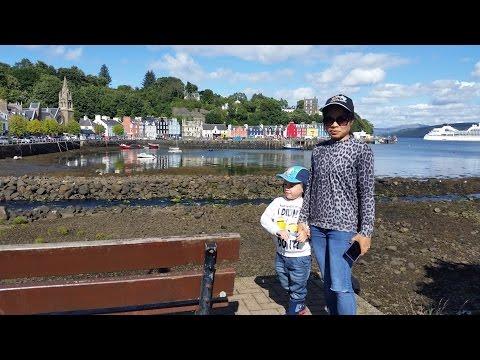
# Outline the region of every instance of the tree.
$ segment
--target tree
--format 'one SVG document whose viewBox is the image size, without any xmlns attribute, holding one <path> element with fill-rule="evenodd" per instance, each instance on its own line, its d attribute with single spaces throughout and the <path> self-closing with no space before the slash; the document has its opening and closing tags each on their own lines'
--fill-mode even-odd
<svg viewBox="0 0 480 360">
<path fill-rule="evenodd" d="M 99 77 L 103 78 L 107 80 L 107 85 L 110 84 L 111 80 L 111 79 L 108 68 L 104 63 L 100 68 Z"/>
<path fill-rule="evenodd" d="M 16 62 L 14 66 L 14 67 L 19 68 L 24 68 L 33 66 L 32 62 L 28 59 L 27 58 L 23 58 L 20 62 Z"/>
<path fill-rule="evenodd" d="M 213 104 L 215 99 L 215 97 L 213 91 L 209 89 L 207 89 L 205 90 L 200 92 L 200 100 L 205 103 L 208 104 Z"/>
<path fill-rule="evenodd" d="M 206 114 L 205 118 L 205 122 L 209 124 L 221 124 L 225 122 L 225 116 L 222 112 L 221 110 L 216 109 Z"/>
<path fill-rule="evenodd" d="M 63 80 L 66 76 L 70 90 L 72 90 L 72 87 L 79 86 L 83 86 L 87 84 L 87 77 L 83 71 L 77 67 L 75 66 L 70 67 L 72 68 L 59 68 L 57 71 L 57 75 L 59 79 L 63 82 Z"/>
<path fill-rule="evenodd" d="M 13 115 L 9 118 L 8 122 L 9 134 L 19 137 L 23 136 L 27 133 L 27 129 L 28 121 L 27 119 L 20 115 Z"/>
<path fill-rule="evenodd" d="M 42 134 L 43 130 L 42 129 L 42 122 L 36 119 L 34 120 L 28 121 L 26 128 L 26 131 L 31 134 L 37 135 Z"/>
<path fill-rule="evenodd" d="M 142 84 L 144 89 L 149 87 L 155 84 L 156 77 L 155 76 L 154 72 L 151 70 L 146 72 L 143 82 L 143 84 Z"/>
<path fill-rule="evenodd" d="M 125 133 L 124 127 L 121 124 L 117 124 L 113 126 L 112 130 L 115 135 L 120 136 L 124 135 Z"/>
<path fill-rule="evenodd" d="M 247 97 L 244 93 L 238 92 L 237 92 L 227 98 L 230 100 L 243 102 L 247 101 Z"/>
<path fill-rule="evenodd" d="M 104 126 L 99 124 L 95 124 L 94 127 L 94 132 L 98 135 L 103 135 L 105 132 L 105 128 Z"/>
<path fill-rule="evenodd" d="M 296 109 L 302 109 L 303 111 L 304 107 L 304 100 L 299 100 L 298 102 L 297 100 L 297 105 Z"/>
<path fill-rule="evenodd" d="M 369 134 L 373 134 L 373 124 L 371 124 L 368 120 L 364 119 L 362 119 L 356 112 L 355 115 L 355 120 L 352 125 L 351 131 L 354 132 L 364 131 Z"/>
<path fill-rule="evenodd" d="M 185 90 L 187 94 L 191 94 L 195 93 L 198 89 L 199 88 L 195 85 L 187 81 L 187 85 L 185 86 Z"/>
<path fill-rule="evenodd" d="M 40 102 L 42 107 L 54 107 L 58 106 L 58 94 L 62 87 L 62 83 L 58 77 L 50 75 L 42 75 L 39 80 L 35 84 L 33 88 L 32 96 L 31 100 L 33 101 Z"/>
<path fill-rule="evenodd" d="M 60 127 L 58 123 L 55 119 L 50 118 L 46 118 L 42 123 L 42 129 L 44 134 L 51 135 L 55 135 L 59 133 L 60 131 Z"/>
<path fill-rule="evenodd" d="M 68 122 L 66 126 L 66 132 L 70 134 L 77 135 L 79 135 L 81 131 L 80 125 L 77 121 L 73 120 L 72 120 Z"/>
</svg>

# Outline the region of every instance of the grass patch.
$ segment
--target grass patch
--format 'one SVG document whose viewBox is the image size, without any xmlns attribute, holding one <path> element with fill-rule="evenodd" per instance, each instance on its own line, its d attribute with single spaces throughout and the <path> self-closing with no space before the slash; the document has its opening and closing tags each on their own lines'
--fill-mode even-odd
<svg viewBox="0 0 480 360">
<path fill-rule="evenodd" d="M 76 233 L 76 235 L 77 237 L 81 237 L 85 236 L 86 232 L 85 231 L 80 229 L 81 230 L 77 230 Z"/>
<path fill-rule="evenodd" d="M 26 217 L 22 216 L 19 216 L 15 217 L 12 221 L 13 224 L 18 225 L 22 224 L 26 224 L 28 223 L 28 219 L 27 221 Z"/>
<path fill-rule="evenodd" d="M 57 233 L 64 236 L 68 235 L 69 231 L 69 229 L 64 226 L 61 226 L 57 228 Z"/>
<path fill-rule="evenodd" d="M 45 239 L 42 237 L 39 237 L 35 238 L 34 242 L 37 244 L 40 244 L 45 242 Z"/>
<path fill-rule="evenodd" d="M 100 232 L 95 235 L 95 239 L 98 240 L 106 240 L 110 238 L 111 237 L 107 234 Z"/>
</svg>

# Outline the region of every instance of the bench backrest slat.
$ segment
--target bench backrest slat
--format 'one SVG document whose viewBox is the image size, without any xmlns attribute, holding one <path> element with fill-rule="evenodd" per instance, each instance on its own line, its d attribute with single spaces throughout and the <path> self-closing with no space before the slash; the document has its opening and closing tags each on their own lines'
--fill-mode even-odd
<svg viewBox="0 0 480 360">
<path fill-rule="evenodd" d="M 224 261 L 236 261 L 239 257 L 240 235 L 236 233 L 187 236 L 179 236 L 158 238 L 98 241 L 18 245 L 0 245 L 0 279 L 6 279 L 50 276 L 148 269 L 167 267 L 190 264 L 202 264 L 204 260 L 205 242 L 217 242 L 217 263 Z"/>
<path fill-rule="evenodd" d="M 32 314 L 103 308 L 121 307 L 144 304 L 151 304 L 169 302 L 181 300 L 198 299 L 200 292 L 202 274 L 198 272 L 186 272 L 167 276 L 161 275 L 138 277 L 129 277 L 88 280 L 71 283 L 49 283 L 43 282 L 39 284 L 32 283 L 12 286 L 4 285 L 0 287 L 0 314 Z M 233 289 L 235 274 L 235 269 L 229 268 L 216 271 L 212 297 L 219 297 L 222 290 L 227 297 L 233 295 Z"/>
</svg>

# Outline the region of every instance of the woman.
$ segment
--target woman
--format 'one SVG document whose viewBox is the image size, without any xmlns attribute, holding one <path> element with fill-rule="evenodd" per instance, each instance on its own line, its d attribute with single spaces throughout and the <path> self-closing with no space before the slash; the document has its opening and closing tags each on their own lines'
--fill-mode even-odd
<svg viewBox="0 0 480 360">
<path fill-rule="evenodd" d="M 330 315 L 355 315 L 357 306 L 351 279 L 351 268 L 353 264 L 343 256 L 353 241 L 358 241 L 363 256 L 370 247 L 373 230 L 375 209 L 374 196 L 374 172 L 373 153 L 370 146 L 354 139 L 351 133 L 351 127 L 354 120 L 354 108 L 352 100 L 344 95 L 340 94 L 327 100 L 322 110 L 324 127 L 331 137 L 328 141 L 317 144 L 312 153 L 309 185 L 305 193 L 303 206 L 299 218 L 299 241 L 305 241 L 309 236 L 323 278 L 326 302 Z"/>
</svg>

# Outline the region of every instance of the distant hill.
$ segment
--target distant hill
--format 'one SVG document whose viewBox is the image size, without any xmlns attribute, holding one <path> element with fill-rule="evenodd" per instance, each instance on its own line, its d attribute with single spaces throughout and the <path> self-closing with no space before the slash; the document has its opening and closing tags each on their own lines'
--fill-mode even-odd
<svg viewBox="0 0 480 360">
<path fill-rule="evenodd" d="M 390 135 L 396 135 L 399 131 L 409 129 L 414 129 L 422 127 L 428 127 L 428 125 L 422 124 L 408 124 L 404 125 L 401 125 L 389 128 L 374 128 L 374 131 L 375 135 L 383 136 Z"/>
<path fill-rule="evenodd" d="M 398 137 L 405 137 L 422 138 L 430 131 L 434 128 L 441 127 L 445 125 L 449 125 L 459 130 L 466 130 L 474 124 L 478 124 L 478 121 L 473 123 L 447 123 L 429 126 L 423 126 L 415 128 L 410 128 L 399 130 L 394 134 Z"/>
</svg>

